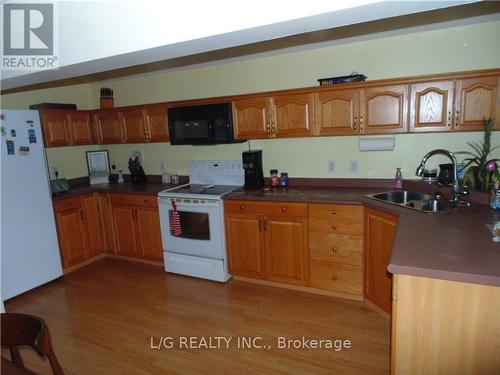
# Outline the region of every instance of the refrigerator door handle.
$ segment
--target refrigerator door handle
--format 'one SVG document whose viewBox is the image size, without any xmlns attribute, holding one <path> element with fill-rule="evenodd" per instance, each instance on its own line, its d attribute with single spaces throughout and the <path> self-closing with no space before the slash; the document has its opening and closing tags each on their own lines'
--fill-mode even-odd
<svg viewBox="0 0 500 375">
<path fill-rule="evenodd" d="M 46 167 L 46 173 L 48 188 L 49 193 L 49 197 L 51 200 L 53 199 L 51 187 L 50 172 L 47 155 L 45 147 L 43 150 L 44 160 Z"/>
</svg>

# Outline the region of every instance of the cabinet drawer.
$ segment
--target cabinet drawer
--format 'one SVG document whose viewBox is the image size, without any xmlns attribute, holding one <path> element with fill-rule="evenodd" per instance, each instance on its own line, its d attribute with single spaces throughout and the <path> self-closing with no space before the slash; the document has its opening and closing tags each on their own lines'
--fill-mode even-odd
<svg viewBox="0 0 500 375">
<path fill-rule="evenodd" d="M 309 218 L 309 231 L 313 232 L 317 232 L 325 234 L 331 233 L 335 234 L 350 235 L 359 236 L 363 234 L 363 221 L 358 221 L 357 219 L 351 220 L 324 219 L 313 218 Z"/>
<path fill-rule="evenodd" d="M 62 199 L 54 202 L 53 205 L 56 212 L 61 212 L 67 210 L 69 210 L 82 207 L 81 206 L 80 199 L 80 195 L 75 197 Z"/>
<path fill-rule="evenodd" d="M 226 200 L 224 203 L 225 212 L 236 213 L 241 213 L 264 214 L 269 216 L 282 217 L 292 216 L 293 217 L 307 217 L 308 208 L 306 204 L 300 203 L 278 202 L 250 201 L 238 201 Z"/>
<path fill-rule="evenodd" d="M 362 286 L 362 269 L 358 266 L 346 265 L 338 263 L 327 263 L 312 261 L 310 263 L 310 286 L 313 287 L 339 292 L 358 295 L 362 295 L 363 291 Z"/>
<path fill-rule="evenodd" d="M 354 221 L 363 221 L 363 206 L 359 205 L 333 204 L 309 204 L 309 218 L 328 219 L 334 219 L 337 221 L 343 220 Z"/>
<path fill-rule="evenodd" d="M 325 235 L 324 233 L 311 231 L 309 234 L 309 256 L 311 260 L 333 262 L 339 262 L 345 264 L 360 266 L 362 265 L 363 244 L 363 240 L 362 236 L 341 235 L 330 233 Z"/>
<path fill-rule="evenodd" d="M 112 205 L 129 205 L 138 206 L 153 207 L 157 207 L 157 200 L 158 200 L 157 196 L 151 195 L 127 194 L 110 194 L 110 200 Z"/>
</svg>

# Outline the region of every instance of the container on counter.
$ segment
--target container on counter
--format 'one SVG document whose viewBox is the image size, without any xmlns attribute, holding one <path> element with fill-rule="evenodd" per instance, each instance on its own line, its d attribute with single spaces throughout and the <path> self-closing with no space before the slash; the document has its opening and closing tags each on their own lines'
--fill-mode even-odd
<svg viewBox="0 0 500 375">
<path fill-rule="evenodd" d="M 174 184 L 178 184 L 179 182 L 179 176 L 176 174 L 172 174 L 171 177 L 171 183 Z"/>
<path fill-rule="evenodd" d="M 397 168 L 396 170 L 395 181 L 395 188 L 398 189 L 402 189 L 403 185 L 403 179 L 402 177 L 401 168 Z"/>
<path fill-rule="evenodd" d="M 281 178 L 280 182 L 281 186 L 285 187 L 288 186 L 289 183 L 288 174 L 287 172 L 281 172 Z"/>
<path fill-rule="evenodd" d="M 274 169 L 270 170 L 271 179 L 271 183 L 270 183 L 272 187 L 278 187 L 280 184 L 280 179 L 278 175 L 278 171 L 277 169 Z"/>
</svg>

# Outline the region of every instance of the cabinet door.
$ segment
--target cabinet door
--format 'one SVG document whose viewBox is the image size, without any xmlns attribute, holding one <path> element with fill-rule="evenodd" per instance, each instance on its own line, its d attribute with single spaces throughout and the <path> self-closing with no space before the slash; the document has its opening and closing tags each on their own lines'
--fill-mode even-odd
<svg viewBox="0 0 500 375">
<path fill-rule="evenodd" d="M 264 222 L 265 235 L 266 241 L 266 259 L 267 279 L 275 281 L 304 285 L 308 284 L 309 268 L 307 238 L 307 218 L 291 217 L 284 218 L 274 217 L 267 217 Z"/>
<path fill-rule="evenodd" d="M 272 101 L 274 117 L 271 121 L 271 132 L 278 137 L 292 137 L 313 135 L 313 98 L 312 94 L 290 94 L 288 95 L 280 95 L 272 97 Z"/>
<path fill-rule="evenodd" d="M 234 134 L 236 139 L 246 139 L 267 138 L 270 134 L 270 117 L 268 105 L 268 98 L 252 98 L 248 99 L 244 99 L 233 102 L 233 120 Z"/>
<path fill-rule="evenodd" d="M 408 131 L 407 130 L 408 85 L 396 85 L 392 86 L 384 86 L 362 89 L 360 91 L 360 117 L 359 124 L 360 132 L 365 134 L 388 133 L 400 133 Z"/>
<path fill-rule="evenodd" d="M 411 85 L 410 104 L 410 130 L 414 132 L 451 131 L 452 127 L 454 88 L 454 81 L 439 81 L 437 82 L 429 82 L 414 84 Z"/>
<path fill-rule="evenodd" d="M 105 252 L 105 246 L 101 216 L 98 204 L 98 194 L 89 194 L 81 197 L 81 202 L 83 214 L 83 220 L 85 225 L 87 237 L 87 242 L 88 258 L 101 254 Z"/>
<path fill-rule="evenodd" d="M 391 311 L 392 291 L 392 276 L 387 270 L 389 260 L 392 250 L 393 243 L 397 225 L 397 217 L 386 213 L 371 209 L 366 209 L 365 213 L 366 217 L 365 221 L 366 229 L 365 254 L 365 272 L 364 283 L 365 297 L 388 313 Z"/>
<path fill-rule="evenodd" d="M 122 127 L 120 119 L 118 112 L 110 111 L 100 112 L 96 114 L 96 119 L 99 133 L 100 143 L 106 144 L 119 143 L 123 143 L 123 136 Z"/>
<path fill-rule="evenodd" d="M 167 114 L 167 108 L 164 104 L 160 106 L 150 107 L 145 109 L 146 127 L 147 137 L 150 142 L 167 142 L 169 139 L 168 127 Z"/>
<path fill-rule="evenodd" d="M 92 136 L 91 132 L 89 114 L 86 112 L 73 111 L 75 112 L 69 112 L 68 117 L 69 125 L 69 129 L 71 137 L 71 141 L 73 145 L 77 145 L 92 144 Z"/>
<path fill-rule="evenodd" d="M 314 94 L 315 120 L 315 131 L 317 135 L 342 135 L 355 134 L 359 132 L 359 90 L 334 90 L 330 91 L 325 91 Z"/>
<path fill-rule="evenodd" d="M 83 213 L 81 207 L 74 207 L 67 210 L 56 212 L 56 217 L 60 248 L 62 259 L 63 267 L 66 268 L 73 266 L 86 260 L 86 233 L 83 219 Z"/>
<path fill-rule="evenodd" d="M 137 226 L 139 234 L 140 247 L 141 251 L 141 258 L 154 261 L 163 262 L 163 253 L 161 235 L 159 215 L 158 208 L 144 208 L 137 208 Z"/>
<path fill-rule="evenodd" d="M 145 125 L 144 120 L 144 114 L 142 109 L 134 109 L 120 112 L 120 114 L 123 126 L 124 138 L 125 143 L 136 143 L 145 142 L 147 138 Z"/>
<path fill-rule="evenodd" d="M 71 143 L 70 135 L 68 127 L 68 117 L 66 111 L 43 111 L 41 115 L 43 134 L 45 147 L 66 146 L 70 145 Z"/>
<path fill-rule="evenodd" d="M 497 86 L 498 77 L 494 76 L 486 77 L 457 80 L 457 85 L 455 111 L 455 130 L 464 130 L 483 131 L 482 119 L 494 118 L 496 114 Z"/>
<path fill-rule="evenodd" d="M 112 206 L 113 224 L 115 235 L 116 252 L 119 255 L 134 257 L 138 257 L 140 256 L 138 235 L 136 229 L 136 217 L 137 213 L 135 208 L 126 206 Z"/>
<path fill-rule="evenodd" d="M 263 216 L 256 214 L 238 214 L 226 213 L 225 218 L 225 222 L 229 267 L 230 274 L 261 279 L 266 279 L 265 255 L 263 227 Z"/>
</svg>

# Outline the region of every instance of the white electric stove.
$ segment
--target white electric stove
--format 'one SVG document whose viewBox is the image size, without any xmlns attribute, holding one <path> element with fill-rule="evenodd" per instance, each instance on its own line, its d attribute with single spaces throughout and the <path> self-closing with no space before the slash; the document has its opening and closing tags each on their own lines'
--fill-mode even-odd
<svg viewBox="0 0 500 375">
<path fill-rule="evenodd" d="M 228 271 L 222 196 L 227 193 L 242 186 L 244 182 L 244 173 L 241 160 L 191 160 L 189 166 L 190 184 L 162 191 L 158 194 L 162 240 L 164 253 L 165 271 L 224 282 L 230 278 Z M 176 236 L 171 228 L 171 222 L 173 215 L 173 201 L 180 218 L 181 233 Z"/>
</svg>

